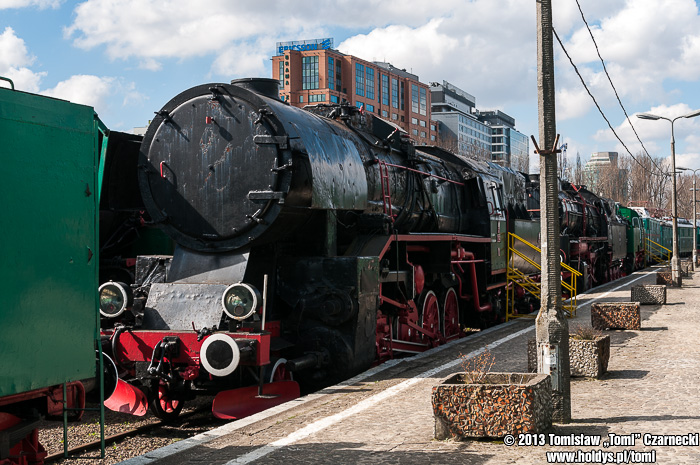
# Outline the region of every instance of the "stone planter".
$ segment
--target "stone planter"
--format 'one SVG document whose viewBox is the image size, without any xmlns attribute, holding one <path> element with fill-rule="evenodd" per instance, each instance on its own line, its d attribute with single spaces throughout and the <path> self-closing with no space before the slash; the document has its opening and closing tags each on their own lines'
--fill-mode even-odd
<svg viewBox="0 0 700 465">
<path fill-rule="evenodd" d="M 570 377 L 582 377 L 599 378 L 607 371 L 610 354 L 610 337 L 606 335 L 590 340 L 577 339 L 570 334 L 569 345 L 570 371 Z M 528 371 L 532 373 L 537 372 L 537 362 L 536 339 L 532 338 L 528 340 Z"/>
<path fill-rule="evenodd" d="M 672 274 L 670 269 L 666 269 L 662 270 L 658 270 L 656 276 L 656 284 L 659 285 L 673 286 Z M 682 273 L 679 277 L 679 285 L 682 285 L 682 277 L 683 277 Z"/>
<path fill-rule="evenodd" d="M 691 272 L 693 271 L 692 266 L 692 260 L 690 261 L 682 260 L 680 263 L 681 276 L 684 277 L 689 277 Z"/>
<path fill-rule="evenodd" d="M 549 375 L 526 373 L 489 373 L 484 376 L 484 382 L 477 384 L 464 384 L 464 373 L 456 373 L 445 379 L 437 386 L 433 386 L 432 403 L 435 421 L 435 438 L 440 440 L 450 438 L 458 439 L 488 437 L 501 438 L 507 434 L 530 433 L 541 433 L 552 425 L 551 381 Z"/>
<path fill-rule="evenodd" d="M 637 330 L 641 329 L 641 323 L 640 302 L 608 302 L 606 303 L 594 303 L 591 307 L 591 323 L 593 328 L 598 330 L 611 329 L 620 329 Z"/>
<path fill-rule="evenodd" d="M 667 290 L 667 285 L 639 285 L 637 286 L 632 286 L 631 291 L 631 301 L 640 303 L 641 304 L 657 304 L 661 305 L 666 304 Z"/>
<path fill-rule="evenodd" d="M 570 368 L 570 377 L 581 377 L 600 378 L 607 371 L 610 354 L 610 335 L 604 335 L 592 340 L 586 340 L 570 337 L 569 342 Z"/>
</svg>

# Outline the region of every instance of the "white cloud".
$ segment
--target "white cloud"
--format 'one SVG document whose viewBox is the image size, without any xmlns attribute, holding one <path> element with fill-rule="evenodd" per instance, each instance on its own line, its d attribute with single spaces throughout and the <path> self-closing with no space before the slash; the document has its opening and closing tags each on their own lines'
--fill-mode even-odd
<svg viewBox="0 0 700 465">
<path fill-rule="evenodd" d="M 15 9 L 24 8 L 32 6 L 35 6 L 41 9 L 50 8 L 58 8 L 63 0 L 0 0 L 0 9 L 9 9 L 13 8 Z"/>
<path fill-rule="evenodd" d="M 210 74 L 214 75 L 223 76 L 228 80 L 240 77 L 248 77 L 267 76 L 266 63 L 269 59 L 270 55 L 266 51 L 261 39 L 255 44 L 233 44 L 218 54 L 212 65 Z M 273 43 L 275 40 L 271 40 L 267 43 Z"/>
<path fill-rule="evenodd" d="M 73 23 L 64 30 L 75 46 L 86 49 L 103 48 L 111 59 L 136 60 L 140 68 L 159 70 L 163 60 L 215 55 L 211 69 L 211 73 L 228 77 L 255 74 L 269 74 L 268 61 L 274 42 L 331 36 L 334 29 L 370 31 L 335 44 L 340 49 L 369 60 L 386 60 L 398 67 L 410 69 L 424 81 L 446 79 L 476 95 L 495 95 L 493 102 L 484 102 L 489 107 L 503 107 L 508 100 L 523 101 L 527 89 L 534 93 L 534 22 L 535 6 L 518 0 L 507 0 L 495 8 L 492 0 L 446 0 L 435 4 L 419 0 L 341 0 L 327 4 L 305 0 L 272 2 L 229 2 L 221 0 L 201 4 L 180 0 L 165 3 L 154 0 L 87 0 L 76 7 Z"/>
<path fill-rule="evenodd" d="M 88 105 L 94 107 L 98 112 L 102 109 L 106 107 L 107 99 L 116 93 L 113 85 L 116 79 L 109 77 L 101 77 L 90 75 L 74 75 L 68 79 L 57 84 L 54 88 L 43 90 L 41 94 L 70 101 L 74 103 Z"/>
<path fill-rule="evenodd" d="M 599 21 L 589 22 L 598 47 L 617 90 L 625 105 L 638 103 L 646 99 L 655 99 L 658 103 L 668 98 L 674 92 L 664 88 L 664 82 L 674 80 L 695 80 L 700 78 L 700 20 L 696 3 L 692 0 L 627 0 L 622 8 L 609 11 Z M 598 100 L 617 105 L 611 87 L 603 73 L 602 67 L 589 33 L 580 22 L 578 27 L 564 43 L 575 64 L 582 70 L 587 83 Z M 568 88 L 582 88 L 565 56 L 558 54 L 558 73 L 565 75 L 561 81 Z M 584 12 L 589 20 L 597 16 L 586 11 L 590 5 L 584 4 Z M 569 91 L 568 95 L 577 95 L 576 91 Z"/>
<path fill-rule="evenodd" d="M 399 68 L 404 68 L 418 75 L 423 82 L 446 80 L 477 97 L 477 106 L 482 109 L 495 107 L 504 108 L 510 102 L 527 101 L 535 96 L 535 59 L 534 6 L 517 1 L 502 2 L 497 9 L 489 0 L 474 0 L 460 6 L 451 6 L 451 14 L 429 14 L 423 22 L 415 26 L 405 25 L 391 25 L 375 29 L 368 33 L 348 38 L 338 46 L 339 50 L 373 61 L 387 61 Z"/>
<path fill-rule="evenodd" d="M 4 31 L 0 36 L 0 75 L 11 79 L 14 83 L 16 89 L 30 92 L 34 92 L 38 91 L 41 79 L 47 74 L 43 72 L 34 72 L 28 67 L 35 62 L 35 57 L 30 55 L 23 40 L 17 36 L 12 28 L 6 27 Z"/>
<path fill-rule="evenodd" d="M 676 154 L 676 167 L 682 167 L 694 170 L 696 169 L 700 169 L 700 153 L 688 153 Z"/>
<path fill-rule="evenodd" d="M 66 36 L 72 39 L 76 46 L 86 49 L 104 46 L 111 59 L 189 57 L 225 50 L 239 41 L 248 41 L 256 37 L 274 35 L 282 40 L 296 40 L 309 34 L 311 38 L 327 33 L 330 28 L 363 28 L 396 24 L 419 26 L 425 23 L 427 18 L 448 15 L 452 12 L 469 9 L 460 0 L 445 0 L 437 4 L 416 0 L 395 1 L 377 0 L 339 0 L 330 4 L 302 0 L 290 1 L 231 2 L 224 0 L 211 0 L 205 4 L 183 0 L 164 2 L 156 0 L 87 0 L 77 5 L 73 23 L 65 29 Z M 482 0 L 473 3 L 489 3 Z"/>
</svg>

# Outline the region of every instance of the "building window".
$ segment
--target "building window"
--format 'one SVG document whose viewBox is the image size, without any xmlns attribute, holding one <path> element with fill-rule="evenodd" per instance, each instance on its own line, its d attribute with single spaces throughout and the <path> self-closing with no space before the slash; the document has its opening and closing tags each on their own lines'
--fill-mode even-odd
<svg viewBox="0 0 700 465">
<path fill-rule="evenodd" d="M 320 102 L 325 101 L 325 94 L 317 94 L 315 95 L 310 95 L 309 98 L 309 102 Z"/>
<path fill-rule="evenodd" d="M 403 112 L 405 110 L 404 101 L 405 90 L 404 87 L 404 82 L 401 82 L 400 97 L 400 108 Z"/>
<path fill-rule="evenodd" d="M 426 137 L 426 133 L 425 131 L 421 131 L 420 134 L 421 137 L 424 138 Z"/>
<path fill-rule="evenodd" d="M 418 119 L 414 117 L 411 118 L 411 123 L 415 125 L 418 124 Z"/>
<path fill-rule="evenodd" d="M 304 101 L 304 97 L 305 96 L 301 95 L 299 97 L 299 103 L 303 103 Z"/>
<path fill-rule="evenodd" d="M 336 89 L 337 91 L 341 91 L 342 87 L 342 68 L 340 60 L 336 60 Z"/>
<path fill-rule="evenodd" d="M 435 141 L 436 139 L 435 135 L 431 135 L 430 138 L 431 141 Z"/>
<path fill-rule="evenodd" d="M 417 136 L 418 134 L 418 130 L 414 128 L 413 130 L 412 128 L 412 134 Z"/>
<path fill-rule="evenodd" d="M 397 120 L 398 118 L 398 114 L 394 113 L 392 113 L 392 120 Z"/>
<path fill-rule="evenodd" d="M 367 67 L 366 70 L 366 97 L 369 99 L 374 100 L 375 94 L 374 96 L 375 91 L 374 70 L 373 68 Z"/>
<path fill-rule="evenodd" d="M 311 89 L 319 89 L 319 56 L 307 56 L 302 58 L 302 89 L 306 90 Z"/>
<path fill-rule="evenodd" d="M 426 127 L 426 122 L 424 120 L 420 120 L 419 122 L 420 126 L 425 127 Z"/>
<path fill-rule="evenodd" d="M 411 111 L 414 113 L 418 114 L 419 112 L 419 93 L 418 86 L 412 83 L 411 88 L 411 94 L 412 104 Z"/>
<path fill-rule="evenodd" d="M 365 78 L 364 65 L 356 63 L 356 94 L 360 96 L 364 96 L 364 84 Z"/>
<path fill-rule="evenodd" d="M 430 130 L 433 131 L 437 130 L 436 129 L 436 126 L 433 124 L 430 125 Z"/>
<path fill-rule="evenodd" d="M 372 112 L 373 114 L 374 110 L 374 106 L 370 104 L 366 104 L 366 109 L 368 112 Z"/>
<path fill-rule="evenodd" d="M 330 101 L 333 103 L 339 103 L 339 97 L 334 95 L 331 95 L 330 97 Z"/>
<path fill-rule="evenodd" d="M 388 106 L 389 104 L 389 79 L 387 75 L 382 74 L 381 77 L 381 103 Z"/>
<path fill-rule="evenodd" d="M 382 117 L 387 118 L 388 118 L 388 112 L 386 110 L 382 110 L 381 115 Z"/>
<path fill-rule="evenodd" d="M 328 78 L 327 82 L 328 86 L 327 87 L 332 90 L 334 83 L 334 57 L 329 56 L 328 59 Z"/>
<path fill-rule="evenodd" d="M 281 60 L 279 62 L 279 77 L 280 85 L 283 86 L 284 86 L 284 62 L 285 61 Z"/>
<path fill-rule="evenodd" d="M 399 108 L 398 89 L 398 80 L 394 78 L 391 79 L 392 84 L 391 88 L 392 96 L 392 107 L 395 108 Z"/>
<path fill-rule="evenodd" d="M 427 114 L 427 92 L 425 88 L 421 87 L 420 90 L 420 114 L 424 116 L 428 115 Z"/>
</svg>

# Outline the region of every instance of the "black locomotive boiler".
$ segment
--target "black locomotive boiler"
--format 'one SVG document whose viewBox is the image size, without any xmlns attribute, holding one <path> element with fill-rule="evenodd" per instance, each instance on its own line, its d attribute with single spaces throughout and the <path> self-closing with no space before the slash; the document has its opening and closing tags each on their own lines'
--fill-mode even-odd
<svg viewBox="0 0 700 465">
<path fill-rule="evenodd" d="M 101 297 L 105 330 L 115 358 L 125 377 L 149 393 L 155 412 L 162 416 L 176 415 L 183 401 L 200 392 L 221 392 L 214 404 L 215 413 L 232 418 L 241 414 L 231 405 L 244 403 L 260 391 L 278 389 L 281 400 L 299 394 L 292 377 L 312 387 L 347 378 L 395 354 L 420 352 L 460 336 L 462 325 L 488 325 L 502 318 L 505 285 L 507 220 L 528 219 L 525 192 L 523 175 L 485 163 L 476 162 L 434 147 L 416 147 L 402 129 L 350 105 L 318 105 L 309 109 L 297 109 L 277 99 L 277 80 L 247 79 L 225 84 L 199 85 L 176 96 L 157 113 L 141 143 L 133 163 L 114 163 L 104 178 L 122 180 L 121 191 L 134 191 L 136 178 L 144 205 L 131 208 L 141 214 L 141 223 L 157 225 L 177 242 L 173 256 L 139 256 L 132 283 L 105 282 Z"/>
</svg>

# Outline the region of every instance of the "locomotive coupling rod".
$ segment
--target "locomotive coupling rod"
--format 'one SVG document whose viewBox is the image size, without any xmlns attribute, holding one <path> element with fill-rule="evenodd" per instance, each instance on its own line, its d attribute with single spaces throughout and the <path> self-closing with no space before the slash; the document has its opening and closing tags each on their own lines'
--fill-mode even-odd
<svg viewBox="0 0 700 465">
<path fill-rule="evenodd" d="M 534 153 L 541 155 L 549 155 L 556 154 L 561 152 L 561 150 L 557 149 L 557 147 L 560 135 L 558 134 L 557 133 L 552 149 L 550 150 L 541 150 L 538 145 L 533 135 L 531 135 L 531 139 L 535 147 L 535 149 Z"/>
</svg>

